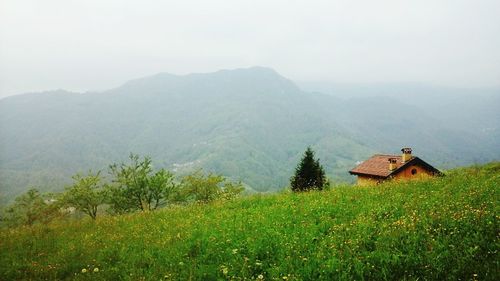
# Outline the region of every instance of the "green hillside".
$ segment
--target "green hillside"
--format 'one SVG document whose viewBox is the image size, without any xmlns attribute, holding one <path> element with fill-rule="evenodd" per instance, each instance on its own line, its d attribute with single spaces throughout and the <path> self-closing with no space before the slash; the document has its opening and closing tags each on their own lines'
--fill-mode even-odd
<svg viewBox="0 0 500 281">
<path fill-rule="evenodd" d="M 122 161 L 131 152 L 152 157 L 159 168 L 163 167 L 181 174 L 200 168 L 242 181 L 256 191 L 276 191 L 286 186 L 296 164 L 305 148 L 310 145 L 316 152 L 332 181 L 353 181 L 346 171 L 374 153 L 399 153 L 400 147 L 411 146 L 417 155 L 441 169 L 490 161 L 500 158 L 497 124 L 484 120 L 498 120 L 498 111 L 484 108 L 498 108 L 499 98 L 491 98 L 476 107 L 482 110 L 468 111 L 468 99 L 453 103 L 456 110 L 425 111 L 426 104 L 441 108 L 449 108 L 449 100 L 439 102 L 439 94 L 436 90 L 432 101 L 418 107 L 392 98 L 366 97 L 347 100 L 328 95 L 303 91 L 292 82 L 271 69 L 260 67 L 179 76 L 164 73 L 131 81 L 108 91 L 81 94 L 66 92 L 62 90 L 9 97 L 0 100 L 0 202 L 10 200 L 33 186 L 45 191 L 60 191 L 75 173 L 103 169 L 105 174 L 108 164 Z M 465 116 L 468 121 L 463 127 L 478 128 L 474 131 L 459 129 L 448 122 L 454 115 Z"/>
<path fill-rule="evenodd" d="M 373 187 L 340 186 L 328 191 L 293 194 L 287 192 L 270 195 L 255 195 L 235 200 L 210 204 L 173 207 L 156 212 L 101 218 L 94 222 L 87 220 L 53 223 L 46 226 L 0 230 L 0 280 L 67 279 L 88 280 L 430 280 L 500 280 L 499 236 L 500 163 L 492 163 L 488 165 L 452 170 L 443 177 L 425 181 L 405 183 L 388 183 Z"/>
</svg>

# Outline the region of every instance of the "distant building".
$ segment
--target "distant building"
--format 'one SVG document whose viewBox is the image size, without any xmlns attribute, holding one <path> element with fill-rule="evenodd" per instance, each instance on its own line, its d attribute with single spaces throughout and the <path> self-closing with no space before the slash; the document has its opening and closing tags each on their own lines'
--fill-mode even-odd
<svg viewBox="0 0 500 281">
<path fill-rule="evenodd" d="M 377 154 L 357 166 L 349 172 L 352 175 L 357 175 L 357 185 L 373 185 L 389 179 L 403 180 L 427 178 L 440 174 L 440 171 L 419 158 L 412 155 L 412 148 L 402 148 L 402 155 L 383 155 Z"/>
</svg>

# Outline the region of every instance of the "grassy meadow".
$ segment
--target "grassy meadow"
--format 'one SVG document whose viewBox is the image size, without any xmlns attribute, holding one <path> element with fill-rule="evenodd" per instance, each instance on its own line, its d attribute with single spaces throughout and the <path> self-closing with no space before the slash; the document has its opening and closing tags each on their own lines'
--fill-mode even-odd
<svg viewBox="0 0 500 281">
<path fill-rule="evenodd" d="M 461 280 L 500 280 L 500 209 L 500 162 L 486 165 L 453 170 L 436 179 L 405 183 L 388 183 L 373 187 L 339 186 L 330 190 L 295 194 L 287 192 L 265 195 L 254 195 L 230 201 L 220 201 L 205 205 L 175 206 L 154 212 L 117 216 L 101 216 L 94 222 L 89 219 L 54 222 L 50 224 L 0 230 L 0 280 L 203 280 Z"/>
</svg>

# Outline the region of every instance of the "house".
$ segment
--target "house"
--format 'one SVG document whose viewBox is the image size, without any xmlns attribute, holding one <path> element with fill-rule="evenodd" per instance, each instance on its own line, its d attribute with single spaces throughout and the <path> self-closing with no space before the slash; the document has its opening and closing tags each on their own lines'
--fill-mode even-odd
<svg viewBox="0 0 500 281">
<path fill-rule="evenodd" d="M 385 155 L 377 154 L 357 166 L 349 172 L 352 175 L 357 175 L 357 185 L 373 185 L 389 179 L 403 180 L 427 178 L 440 174 L 440 171 L 419 158 L 412 155 L 412 148 L 402 148 L 402 155 Z"/>
</svg>

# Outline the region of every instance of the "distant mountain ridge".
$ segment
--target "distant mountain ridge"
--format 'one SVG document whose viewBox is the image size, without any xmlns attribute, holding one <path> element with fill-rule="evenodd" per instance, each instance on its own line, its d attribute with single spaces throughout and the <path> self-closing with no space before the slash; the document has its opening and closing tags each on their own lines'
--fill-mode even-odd
<svg viewBox="0 0 500 281">
<path fill-rule="evenodd" d="M 272 191 L 286 186 L 298 160 L 307 146 L 311 144 L 332 180 L 351 181 L 347 171 L 360 161 L 377 152 L 397 153 L 401 146 L 412 146 L 417 154 L 437 167 L 446 167 L 498 159 L 500 155 L 498 137 L 498 124 L 493 124 L 490 134 L 477 135 L 472 131 L 449 126 L 442 119 L 424 108 L 410 105 L 393 98 L 370 97 L 347 100 L 328 95 L 302 91 L 296 84 L 269 68 L 253 67 L 245 69 L 223 70 L 212 73 L 191 74 L 182 76 L 163 73 L 130 81 L 119 87 L 104 92 L 79 94 L 62 91 L 57 91 L 8 97 L 0 100 L 0 193 L 10 198 L 31 186 L 38 186 L 45 190 L 57 190 L 69 182 L 71 174 L 88 170 L 106 169 L 109 164 L 125 160 L 130 152 L 152 156 L 155 165 L 182 173 L 199 168 L 220 173 L 243 182 L 256 191 Z M 470 116 L 479 121 L 483 116 Z"/>
</svg>

